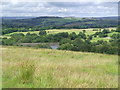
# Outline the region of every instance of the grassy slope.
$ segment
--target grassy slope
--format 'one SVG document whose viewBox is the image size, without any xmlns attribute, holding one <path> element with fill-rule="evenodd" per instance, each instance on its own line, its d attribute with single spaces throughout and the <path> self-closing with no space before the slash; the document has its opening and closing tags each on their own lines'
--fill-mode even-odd
<svg viewBox="0 0 120 90">
<path fill-rule="evenodd" d="M 3 66 L 2 64 L 3 70 L 3 87 L 25 87 L 34 88 L 55 87 L 61 87 L 61 88 L 65 87 L 69 87 L 76 88 L 74 87 L 87 88 L 103 88 L 101 87 L 108 88 L 114 88 L 118 87 L 118 67 L 117 63 L 119 58 L 115 55 L 96 54 L 92 53 L 75 52 L 69 51 L 52 50 L 48 49 L 37 49 L 25 47 L 16 47 L 10 46 L 12 47 L 5 47 L 5 46 L 2 48 L 3 52 Z"/>
</svg>

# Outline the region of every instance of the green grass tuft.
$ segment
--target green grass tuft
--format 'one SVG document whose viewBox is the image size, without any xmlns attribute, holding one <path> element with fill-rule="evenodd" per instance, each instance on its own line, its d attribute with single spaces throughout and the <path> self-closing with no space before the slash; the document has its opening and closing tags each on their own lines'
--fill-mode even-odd
<svg viewBox="0 0 120 90">
<path fill-rule="evenodd" d="M 35 63 L 33 61 L 29 60 L 26 60 L 22 62 L 20 66 L 20 78 L 22 83 L 32 83 L 33 81 L 35 69 Z"/>
</svg>

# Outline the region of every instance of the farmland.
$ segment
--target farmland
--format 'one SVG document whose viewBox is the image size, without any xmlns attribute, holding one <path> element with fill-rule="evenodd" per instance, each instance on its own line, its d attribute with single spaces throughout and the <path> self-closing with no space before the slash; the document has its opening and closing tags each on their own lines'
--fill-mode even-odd
<svg viewBox="0 0 120 90">
<path fill-rule="evenodd" d="M 92 31 L 95 29 L 99 30 L 101 28 L 91 28 L 89 29 L 56 29 L 46 30 L 47 34 L 55 34 L 64 32 L 68 32 L 69 34 L 73 32 L 75 32 L 77 35 L 79 32 L 83 32 L 81 31 L 86 30 L 86 34 L 85 32 L 86 35 L 91 35 L 97 32 L 98 31 Z M 34 33 L 38 35 L 39 33 L 39 31 L 31 31 L 27 32 L 15 32 L 3 35 L 3 36 L 0 37 L 4 38 L 5 37 L 10 38 L 10 35 L 19 33 L 23 33 L 25 35 L 28 33 L 34 34 Z M 93 42 L 98 40 L 102 40 L 109 41 L 109 39 L 107 38 L 103 38 L 95 37 L 97 38 L 93 38 L 92 42 L 93 40 Z M 113 32 L 108 34 L 109 37 L 113 35 L 113 34 L 117 34 L 117 32 Z M 112 30 L 116 30 L 116 27 L 112 28 L 105 28 L 108 29 L 111 31 Z M 101 30 L 103 30 L 102 28 Z"/>
<path fill-rule="evenodd" d="M 58 50 L 42 49 L 38 49 L 26 47 L 8 46 L 4 46 L 2 47 L 3 55 L 2 53 L 3 59 L 2 65 L 3 69 L 3 83 L 2 81 L 3 88 L 52 88 L 101 88 L 117 88 L 118 86 L 118 56 L 116 55 L 111 55 L 92 53 L 79 52 L 67 51 Z"/>
<path fill-rule="evenodd" d="M 99 28 L 91 28 L 89 29 L 54 29 L 46 30 L 47 34 L 54 34 L 64 32 L 66 32 L 70 33 L 75 32 L 77 34 L 82 31 L 85 30 L 87 31 L 86 34 L 89 35 L 93 34 L 98 31 L 93 31 L 93 29 L 101 29 Z M 8 36 L 13 34 L 16 33 L 21 33 L 26 34 L 29 32 L 14 32 L 15 33 L 6 34 L 4 34 Z M 30 32 L 29 33 L 33 34 L 34 33 L 39 34 L 39 31 L 28 31 Z M 105 29 L 115 30 L 117 28 L 115 27 L 113 28 L 107 28 Z M 102 28 L 102 30 L 103 30 L 103 29 Z"/>
</svg>

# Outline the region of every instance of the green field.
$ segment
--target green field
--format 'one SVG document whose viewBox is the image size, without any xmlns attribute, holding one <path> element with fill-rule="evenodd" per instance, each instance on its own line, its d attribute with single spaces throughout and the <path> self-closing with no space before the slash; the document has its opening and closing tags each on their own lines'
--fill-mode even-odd
<svg viewBox="0 0 120 90">
<path fill-rule="evenodd" d="M 77 35 L 79 32 L 83 32 L 81 31 L 86 30 L 86 34 L 89 35 L 93 34 L 98 31 L 93 31 L 93 28 L 88 28 L 90 29 L 56 29 L 46 30 L 47 34 L 54 34 L 63 32 L 67 32 L 70 33 L 75 32 Z M 15 33 L 19 33 L 27 34 L 28 32 L 14 32 L 14 33 L 6 34 L 6 36 L 8 36 Z M 39 34 L 39 31 L 29 31 L 29 34 L 30 33 L 34 33 Z M 117 28 L 105 28 L 111 30 L 113 29 L 114 30 Z M 94 29 L 98 29 L 100 28 L 96 28 Z M 102 28 L 102 30 L 103 30 L 103 29 Z"/>
<path fill-rule="evenodd" d="M 46 49 L 38 49 L 26 47 L 4 46 L 2 47 L 3 55 L 2 53 L 3 59 L 2 65 L 3 71 L 3 76 L 2 87 L 5 88 L 117 88 L 118 86 L 118 56 L 116 55 L 111 55 L 92 53 L 77 52 L 67 51 L 56 50 Z"/>
<path fill-rule="evenodd" d="M 88 28 L 90 29 L 56 29 L 46 30 L 47 34 L 55 34 L 63 32 L 68 32 L 69 34 L 73 32 L 75 32 L 77 35 L 79 32 L 83 32 L 81 31 L 86 30 L 85 34 L 87 35 L 91 35 L 95 33 L 96 32 L 98 31 L 93 31 L 93 28 Z M 94 38 L 90 41 L 94 42 L 98 40 L 110 41 L 109 40 L 111 39 L 107 38 L 101 38 L 98 37 Z M 7 34 L 3 36 L 0 37 L 8 37 L 9 39 L 10 35 L 17 33 L 22 33 L 26 35 L 28 32 L 15 32 L 13 33 Z M 39 31 L 31 31 L 28 33 L 32 33 L 30 34 L 34 33 L 39 34 Z M 113 32 L 108 34 L 109 37 L 114 34 L 117 34 L 117 32 Z M 117 28 L 105 28 L 110 30 L 114 30 Z M 98 29 L 97 27 L 96 29 Z M 102 28 L 101 30 L 103 30 Z"/>
</svg>

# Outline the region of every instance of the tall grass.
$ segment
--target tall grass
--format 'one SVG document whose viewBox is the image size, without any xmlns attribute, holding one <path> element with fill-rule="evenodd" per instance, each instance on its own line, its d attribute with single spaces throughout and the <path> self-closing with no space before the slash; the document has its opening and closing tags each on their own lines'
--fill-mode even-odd
<svg viewBox="0 0 120 90">
<path fill-rule="evenodd" d="M 118 56 L 116 55 L 111 55 L 92 53 L 81 52 L 63 51 L 59 50 L 43 49 L 38 49 L 27 47 L 18 47 L 13 46 L 9 47 L 3 47 L 3 60 L 2 64 L 3 70 L 3 80 L 2 82 L 3 88 L 52 88 L 117 88 L 118 86 Z"/>
<path fill-rule="evenodd" d="M 26 60 L 22 62 L 20 66 L 20 78 L 22 83 L 33 83 L 34 76 L 35 68 L 35 62 L 30 60 Z"/>
</svg>

